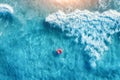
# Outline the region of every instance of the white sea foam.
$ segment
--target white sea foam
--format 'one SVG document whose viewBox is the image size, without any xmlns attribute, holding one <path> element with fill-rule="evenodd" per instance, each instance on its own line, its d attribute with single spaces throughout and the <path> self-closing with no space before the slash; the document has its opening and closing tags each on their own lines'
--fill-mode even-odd
<svg viewBox="0 0 120 80">
<path fill-rule="evenodd" d="M 0 4 L 0 12 L 8 12 L 12 14 L 14 13 L 14 11 L 12 7 L 7 4 Z"/>
<path fill-rule="evenodd" d="M 103 10 L 107 10 L 112 8 L 113 9 L 120 11 L 120 6 L 119 8 L 120 4 L 120 0 L 98 0 L 97 9 L 100 10 L 98 9 Z M 112 7 L 111 8 L 111 6 L 112 6 Z"/>
<path fill-rule="evenodd" d="M 55 28 L 59 28 L 68 36 L 75 37 L 75 41 L 78 43 L 79 42 L 84 45 L 85 45 L 85 49 L 84 50 L 86 51 L 90 58 L 89 62 L 91 67 L 96 67 L 96 62 L 100 60 L 104 53 L 104 51 L 108 50 L 108 46 L 107 43 L 110 44 L 111 42 L 111 35 L 120 31 L 120 13 L 116 11 L 110 10 L 103 13 L 95 12 L 94 13 L 86 10 L 82 11 L 78 10 L 75 10 L 74 12 L 67 14 L 61 11 L 59 11 L 55 13 L 51 14 L 47 17 L 46 18 L 46 22 L 48 22 L 51 26 Z"/>
</svg>

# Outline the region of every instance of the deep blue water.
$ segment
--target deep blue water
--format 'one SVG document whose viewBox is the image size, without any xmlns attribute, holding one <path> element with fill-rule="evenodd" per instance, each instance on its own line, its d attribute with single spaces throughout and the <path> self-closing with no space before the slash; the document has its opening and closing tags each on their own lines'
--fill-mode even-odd
<svg viewBox="0 0 120 80">
<path fill-rule="evenodd" d="M 70 12 L 68 7 L 67 9 L 62 6 L 57 6 L 50 3 L 45 0 L 6 0 L 0 0 L 0 80 L 120 80 L 120 22 L 120 0 L 89 0 L 94 2 L 96 1 L 95 5 L 88 6 L 88 7 L 82 5 L 82 9 L 79 5 L 77 8 L 73 7 Z M 60 48 L 63 49 L 63 53 L 59 55 L 55 51 Z M 91 3 L 87 2 L 86 5 Z M 12 11 L 13 8 L 13 13 Z"/>
</svg>

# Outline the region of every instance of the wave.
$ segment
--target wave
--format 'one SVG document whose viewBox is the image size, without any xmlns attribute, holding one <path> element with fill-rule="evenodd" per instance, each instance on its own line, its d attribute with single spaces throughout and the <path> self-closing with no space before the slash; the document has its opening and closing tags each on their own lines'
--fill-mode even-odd
<svg viewBox="0 0 120 80">
<path fill-rule="evenodd" d="M 14 12 L 13 8 L 7 4 L 0 4 L 0 19 L 5 20 L 11 20 L 12 19 L 12 15 Z"/>
<path fill-rule="evenodd" d="M 97 66 L 96 61 L 97 63 L 101 59 L 105 52 L 105 51 L 109 50 L 109 44 L 112 44 L 111 39 L 112 35 L 119 32 L 120 30 L 120 13 L 114 10 L 110 10 L 103 13 L 95 12 L 94 13 L 87 10 L 82 11 L 78 10 L 73 11 L 75 12 L 67 13 L 67 14 L 61 11 L 59 11 L 55 13 L 51 14 L 48 17 L 47 16 L 45 21 L 49 23 L 51 26 L 52 27 L 59 29 L 60 29 L 64 32 L 66 36 L 73 37 L 75 38 L 74 41 L 80 45 L 81 43 L 84 47 L 85 46 L 84 50 L 90 58 L 88 61 L 88 64 L 89 62 L 91 68 L 95 68 Z"/>
</svg>

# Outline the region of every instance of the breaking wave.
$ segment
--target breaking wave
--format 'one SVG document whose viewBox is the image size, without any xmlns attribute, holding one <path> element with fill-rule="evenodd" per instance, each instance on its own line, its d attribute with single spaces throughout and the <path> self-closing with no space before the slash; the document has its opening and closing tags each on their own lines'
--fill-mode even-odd
<svg viewBox="0 0 120 80">
<path fill-rule="evenodd" d="M 14 12 L 12 7 L 7 4 L 0 4 L 0 19 L 1 19 L 6 21 L 7 20 L 11 21 L 12 19 L 12 15 Z"/>
<path fill-rule="evenodd" d="M 111 38 L 113 34 L 118 33 L 120 30 L 120 13 L 116 12 L 118 11 L 110 10 L 103 13 L 96 12 L 94 13 L 86 10 L 82 11 L 78 10 L 75 10 L 74 12 L 67 14 L 61 11 L 55 12 L 57 13 L 50 14 L 46 19 L 46 23 L 47 21 L 50 25 L 52 27 L 60 29 L 66 34 L 64 35 L 71 37 L 71 38 L 74 37 L 75 42 L 79 44 L 80 45 L 81 43 L 83 47 L 84 45 L 84 50 L 87 54 L 89 57 L 89 58 L 88 62 L 91 68 L 95 68 L 97 66 L 96 62 L 100 60 L 101 60 L 102 56 L 104 55 L 105 51 L 109 50 L 109 44 L 113 44 L 111 42 Z"/>
</svg>

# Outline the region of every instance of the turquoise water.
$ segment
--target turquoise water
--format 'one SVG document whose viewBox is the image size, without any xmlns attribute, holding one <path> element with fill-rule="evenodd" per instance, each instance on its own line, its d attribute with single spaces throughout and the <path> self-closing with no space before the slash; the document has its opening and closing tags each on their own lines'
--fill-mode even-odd
<svg viewBox="0 0 120 80">
<path fill-rule="evenodd" d="M 5 9 L 1 14 L 1 7 L 0 10 L 0 80 L 120 80 L 120 22 L 120 0 L 89 0 L 95 2 L 95 5 L 86 6 L 82 6 L 82 9 L 79 5 L 77 8 L 73 7 L 69 12 L 69 7 L 65 8 L 62 6 L 57 6 L 49 2 L 51 0 L 46 1 L 46 0 L 7 0 L 0 0 L 0 4 L 6 4 L 10 5 L 13 9 L 14 13 L 11 13 L 9 9 Z M 55 51 L 59 48 L 63 48 L 63 52 L 61 55 L 57 55 Z M 90 4 L 89 2 L 85 5 Z"/>
</svg>

